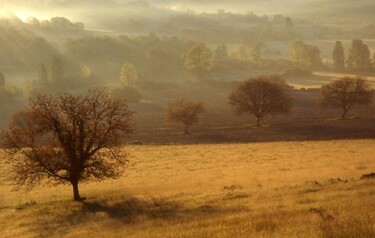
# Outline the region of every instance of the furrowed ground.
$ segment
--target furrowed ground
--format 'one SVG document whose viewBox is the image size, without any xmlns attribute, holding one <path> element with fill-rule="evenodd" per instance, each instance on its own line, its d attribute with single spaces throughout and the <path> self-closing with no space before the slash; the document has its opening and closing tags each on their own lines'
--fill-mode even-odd
<svg viewBox="0 0 375 238">
<path fill-rule="evenodd" d="M 269 143 L 206 145 L 176 145 L 154 146 L 146 145 L 125 147 L 129 154 L 129 166 L 126 175 L 119 180 L 88 184 L 80 187 L 83 195 L 88 197 L 83 203 L 71 202 L 71 187 L 42 187 L 30 193 L 14 192 L 3 177 L 1 182 L 0 215 L 0 223 L 1 237 L 203 237 L 375 237 L 375 179 L 360 179 L 362 175 L 374 172 L 375 164 L 374 156 L 375 140 L 341 140 L 343 141 L 307 142 L 277 142 Z"/>
</svg>

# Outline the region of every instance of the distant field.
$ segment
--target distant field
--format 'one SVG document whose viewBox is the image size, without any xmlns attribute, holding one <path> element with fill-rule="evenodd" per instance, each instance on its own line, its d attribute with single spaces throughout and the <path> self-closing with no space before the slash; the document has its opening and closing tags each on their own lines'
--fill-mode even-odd
<svg viewBox="0 0 375 238">
<path fill-rule="evenodd" d="M 298 89 L 302 88 L 319 89 L 321 88 L 321 86 L 326 84 L 334 80 L 348 76 L 354 77 L 357 76 L 361 76 L 368 80 L 372 85 L 372 86 L 375 90 L 375 75 L 371 73 L 362 73 L 357 74 L 349 73 L 340 73 L 325 71 L 314 71 L 310 76 L 306 76 L 300 77 L 299 76 L 286 78 L 286 82 L 288 83 L 292 86 Z"/>
<path fill-rule="evenodd" d="M 129 154 L 129 167 L 125 176 L 119 180 L 88 184 L 81 187 L 81 193 L 88 198 L 83 204 L 71 202 L 71 187 L 44 187 L 30 193 L 10 192 L 11 188 L 2 177 L 0 182 L 0 223 L 1 237 L 151 237 L 184 237 L 189 238 L 222 237 L 375 237 L 375 179 L 361 180 L 361 175 L 374 172 L 375 140 L 342 140 L 338 141 L 283 142 L 244 144 L 173 145 L 157 146 L 146 145 L 125 147 Z M 36 205 L 24 205 L 36 200 Z"/>
<path fill-rule="evenodd" d="M 345 73 L 341 73 L 325 72 L 314 72 L 313 75 L 319 76 L 326 77 L 332 80 L 340 78 L 347 76 L 350 76 L 354 77 L 359 75 Z M 364 77 L 368 80 L 373 83 L 375 83 L 375 76 L 373 75 L 371 75 L 365 74 L 360 76 Z"/>
</svg>

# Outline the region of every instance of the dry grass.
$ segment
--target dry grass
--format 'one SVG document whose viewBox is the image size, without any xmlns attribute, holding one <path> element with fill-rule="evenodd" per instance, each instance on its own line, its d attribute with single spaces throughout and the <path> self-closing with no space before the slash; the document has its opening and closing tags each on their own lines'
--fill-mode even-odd
<svg viewBox="0 0 375 238">
<path fill-rule="evenodd" d="M 121 180 L 87 184 L 81 187 L 82 194 L 89 197 L 84 203 L 75 203 L 70 201 L 71 192 L 69 187 L 41 188 L 31 193 L 23 194 L 10 191 L 10 187 L 4 182 L 0 184 L 1 195 L 0 200 L 0 228 L 2 237 L 192 237 L 360 237 L 375 237 L 375 180 L 359 180 L 362 174 L 374 172 L 375 164 L 374 156 L 375 148 L 375 140 L 348 140 L 343 141 L 309 142 L 286 142 L 246 144 L 153 146 L 132 146 L 128 148 L 131 155 L 128 173 Z M 36 204 L 29 203 L 35 199 Z"/>
</svg>

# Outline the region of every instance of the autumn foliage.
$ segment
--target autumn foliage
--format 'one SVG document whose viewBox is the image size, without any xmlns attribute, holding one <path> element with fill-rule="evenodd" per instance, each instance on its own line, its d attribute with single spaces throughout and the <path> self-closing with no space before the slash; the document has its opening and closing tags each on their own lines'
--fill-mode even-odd
<svg viewBox="0 0 375 238">
<path fill-rule="evenodd" d="M 354 107 L 360 105 L 367 105 L 371 103 L 372 99 L 372 94 L 370 84 L 364 79 L 360 77 L 346 77 L 339 79 L 335 80 L 326 85 L 322 86 L 321 93 L 321 103 L 323 107 L 339 108 L 343 111 L 341 117 L 342 119 L 346 118 L 348 112 Z"/>
<path fill-rule="evenodd" d="M 290 112 L 292 101 L 287 89 L 287 86 L 280 78 L 271 76 L 261 76 L 261 77 L 250 79 L 244 82 L 232 92 L 229 98 L 229 102 L 236 114 L 246 113 L 252 115 L 256 118 L 256 125 L 260 127 L 260 120 L 269 114 L 272 115 L 284 114 Z"/>
<path fill-rule="evenodd" d="M 185 127 L 184 131 L 185 135 L 190 133 L 189 128 L 194 124 L 198 122 L 200 118 L 200 115 L 205 112 L 205 109 L 202 103 L 199 102 L 189 101 L 185 99 L 182 99 L 168 105 L 167 110 L 167 117 L 169 122 L 173 122 L 182 123 Z"/>
<path fill-rule="evenodd" d="M 81 200 L 77 184 L 91 180 L 101 180 L 109 178 L 118 178 L 122 173 L 127 162 L 126 158 L 120 148 L 121 140 L 132 131 L 131 119 L 133 112 L 129 110 L 124 100 L 111 98 L 106 91 L 94 90 L 83 96 L 77 96 L 67 93 L 63 93 L 57 96 L 44 95 L 30 100 L 29 107 L 25 110 L 15 114 L 9 127 L 2 134 L 2 146 L 6 149 L 2 159 L 9 164 L 12 169 L 13 182 L 19 187 L 24 187 L 31 189 L 44 182 L 56 184 L 71 184 L 73 188 L 74 200 Z"/>
</svg>

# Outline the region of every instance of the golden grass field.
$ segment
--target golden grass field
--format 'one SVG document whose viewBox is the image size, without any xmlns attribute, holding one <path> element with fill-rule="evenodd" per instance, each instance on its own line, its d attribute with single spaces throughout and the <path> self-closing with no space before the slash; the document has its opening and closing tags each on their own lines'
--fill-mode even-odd
<svg viewBox="0 0 375 238">
<path fill-rule="evenodd" d="M 173 145 L 159 146 L 147 145 L 127 147 L 130 162 L 127 173 L 123 178 L 99 183 L 94 182 L 81 186 L 81 194 L 88 199 L 83 203 L 71 202 L 71 188 L 67 186 L 40 188 L 30 193 L 13 192 L 4 179 L 0 185 L 0 237 L 127 237 L 131 238 L 148 237 L 181 237 L 191 238 L 216 237 L 220 238 L 271 237 L 375 237 L 375 179 L 361 180 L 361 175 L 375 171 L 375 140 L 347 140 L 341 141 L 306 142 L 284 142 L 245 144 L 195 145 Z"/>
</svg>

